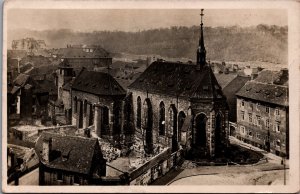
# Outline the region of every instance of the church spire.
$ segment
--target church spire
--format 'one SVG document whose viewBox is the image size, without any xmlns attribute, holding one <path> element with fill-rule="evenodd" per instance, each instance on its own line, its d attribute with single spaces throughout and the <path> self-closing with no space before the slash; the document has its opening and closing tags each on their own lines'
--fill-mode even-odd
<svg viewBox="0 0 300 194">
<path fill-rule="evenodd" d="M 201 17 L 200 32 L 199 45 L 197 51 L 197 70 L 202 70 L 202 69 L 206 63 L 206 52 L 204 44 L 203 27 L 203 18 L 204 14 L 203 13 L 203 9 L 201 9 L 201 13 L 200 15 Z"/>
</svg>

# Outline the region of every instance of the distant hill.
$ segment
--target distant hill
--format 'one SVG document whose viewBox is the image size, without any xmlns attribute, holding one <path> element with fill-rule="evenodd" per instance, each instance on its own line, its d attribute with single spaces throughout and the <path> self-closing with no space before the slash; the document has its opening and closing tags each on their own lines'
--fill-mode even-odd
<svg viewBox="0 0 300 194">
<path fill-rule="evenodd" d="M 193 26 L 191 27 L 175 27 L 149 30 L 137 32 L 105 31 L 83 32 L 75 32 L 67 29 L 42 31 L 22 30 L 8 32 L 8 46 L 10 49 L 12 40 L 27 37 L 31 37 L 45 41 L 49 48 L 57 48 L 66 47 L 67 44 L 97 44 L 101 45 L 110 52 L 117 53 L 122 52 L 136 54 L 153 54 L 168 57 L 184 57 L 194 60 L 199 37 L 199 26 Z M 288 28 L 284 27 L 263 25 L 259 25 L 254 27 L 239 27 L 235 26 L 231 27 L 204 27 L 205 44 L 207 51 L 207 58 L 212 60 L 225 61 L 262 61 L 276 63 L 287 64 L 287 46 Z"/>
</svg>

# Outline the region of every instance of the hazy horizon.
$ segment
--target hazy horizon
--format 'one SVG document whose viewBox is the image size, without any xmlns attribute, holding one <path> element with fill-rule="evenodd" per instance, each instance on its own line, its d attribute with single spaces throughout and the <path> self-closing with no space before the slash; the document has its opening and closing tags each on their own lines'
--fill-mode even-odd
<svg viewBox="0 0 300 194">
<path fill-rule="evenodd" d="M 12 9 L 8 11 L 7 30 L 12 31 L 25 29 L 37 31 L 53 30 L 68 29 L 77 32 L 106 31 L 118 31 L 133 32 L 163 28 L 169 28 L 173 26 L 181 26 L 188 27 L 200 25 L 200 10 L 195 9 L 175 10 L 167 9 L 169 10 L 147 10 L 143 9 L 135 10 L 115 10 L 101 9 L 96 10 L 52 9 L 54 10 L 46 9 Z M 236 10 L 222 10 L 208 9 L 204 11 L 204 26 L 211 27 L 223 27 L 236 26 L 245 27 L 256 26 L 260 24 L 283 26 L 287 26 L 287 12 L 282 10 L 269 9 L 259 10 L 242 9 Z"/>
</svg>

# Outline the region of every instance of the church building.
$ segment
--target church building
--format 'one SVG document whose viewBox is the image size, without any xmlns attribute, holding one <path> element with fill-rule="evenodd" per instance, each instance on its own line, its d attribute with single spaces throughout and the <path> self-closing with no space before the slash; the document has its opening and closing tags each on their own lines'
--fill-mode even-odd
<svg viewBox="0 0 300 194">
<path fill-rule="evenodd" d="M 195 157 L 200 158 L 208 157 L 213 158 L 224 153 L 229 143 L 228 136 L 228 104 L 220 86 L 217 81 L 209 63 L 206 62 L 206 51 L 204 43 L 203 26 L 202 18 L 203 14 L 201 12 L 201 19 L 199 45 L 197 49 L 197 57 L 196 64 L 160 61 L 153 62 L 128 88 L 128 93 L 132 94 L 135 134 L 143 139 L 146 153 L 153 153 L 154 144 L 159 144 L 170 147 L 175 152 L 181 147 L 185 149 Z"/>
</svg>

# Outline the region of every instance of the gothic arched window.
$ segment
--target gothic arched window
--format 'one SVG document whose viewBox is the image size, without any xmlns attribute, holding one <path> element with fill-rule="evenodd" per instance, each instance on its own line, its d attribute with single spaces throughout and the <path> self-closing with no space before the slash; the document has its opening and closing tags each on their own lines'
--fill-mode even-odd
<svg viewBox="0 0 300 194">
<path fill-rule="evenodd" d="M 159 108 L 159 135 L 165 135 L 165 107 L 163 102 L 161 102 Z"/>
<path fill-rule="evenodd" d="M 138 95 L 137 102 L 137 124 L 136 122 L 137 128 L 141 128 L 141 107 L 142 109 L 141 104 L 141 99 Z"/>
</svg>

